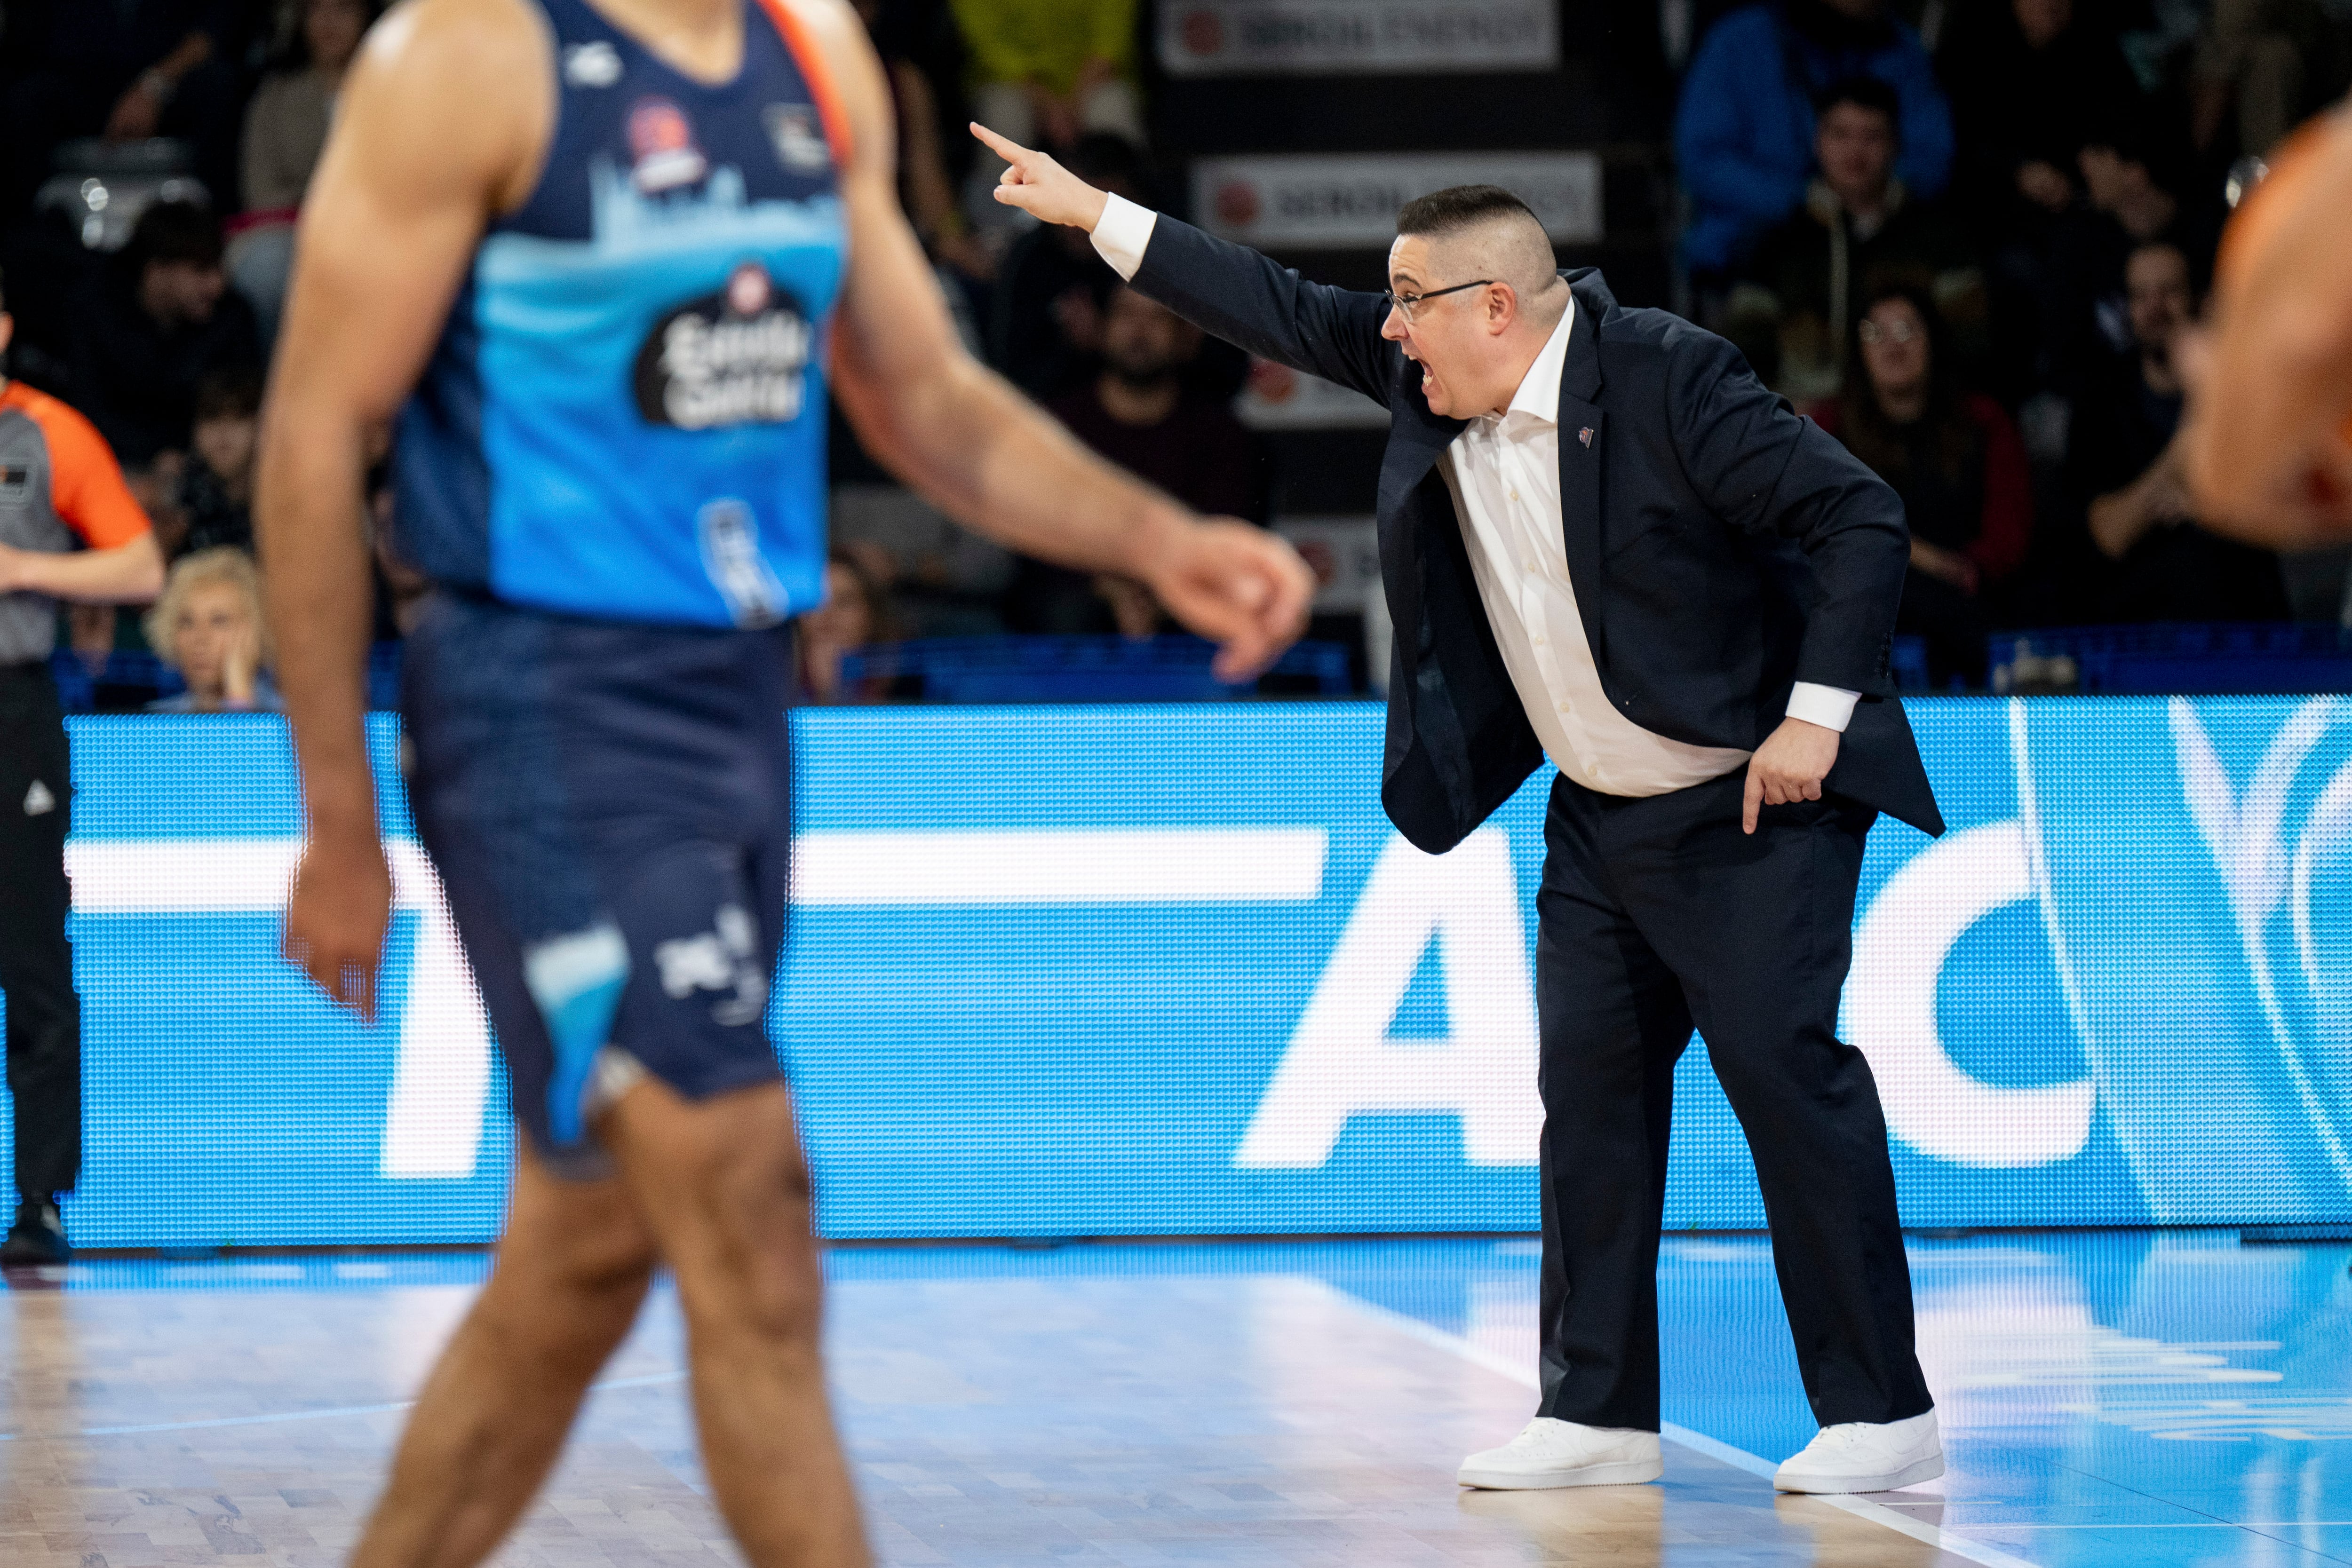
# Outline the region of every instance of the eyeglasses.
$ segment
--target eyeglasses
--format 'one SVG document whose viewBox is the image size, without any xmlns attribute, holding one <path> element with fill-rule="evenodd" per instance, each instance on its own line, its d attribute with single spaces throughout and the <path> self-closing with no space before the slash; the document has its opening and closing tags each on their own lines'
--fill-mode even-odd
<svg viewBox="0 0 2352 1568">
<path fill-rule="evenodd" d="M 1497 280 L 1483 279 L 1423 293 L 1409 294 L 1386 293 L 1381 297 L 1410 323 L 1416 322 L 1416 311 L 1426 301 L 1469 289 L 1489 286 Z"/>
<path fill-rule="evenodd" d="M 1857 335 L 1862 344 L 1874 346 L 1885 340 L 1896 345 L 1906 345 L 1924 336 L 1924 332 L 1906 321 L 1898 321 L 1884 329 L 1874 321 L 1864 320 L 1857 327 Z"/>
</svg>

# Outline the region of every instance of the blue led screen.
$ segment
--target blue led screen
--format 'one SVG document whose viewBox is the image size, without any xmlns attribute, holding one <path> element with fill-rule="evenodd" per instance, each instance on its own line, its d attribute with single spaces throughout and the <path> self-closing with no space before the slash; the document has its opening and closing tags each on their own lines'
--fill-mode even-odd
<svg viewBox="0 0 2352 1568">
<path fill-rule="evenodd" d="M 772 1017 L 799 1099 L 826 1233 L 840 1238 L 1526 1229 L 1536 1224 L 1532 909 L 1547 774 L 1453 855 L 1428 858 L 1398 840 L 1377 807 L 1381 712 L 1369 704 L 1198 707 L 838 710 L 800 716 L 798 906 Z M 1906 1223 L 1928 1227 L 2346 1220 L 2352 1203 L 2352 701 L 2332 698 L 1921 700 L 1907 705 L 1953 831 L 1940 841 L 1884 821 L 1870 839 L 1843 1032 L 1869 1054 L 1885 1102 Z M 300 824 L 285 733 L 268 717 L 142 716 L 74 720 L 77 973 L 85 1011 L 89 1168 L 68 1220 L 83 1247 L 453 1242 L 494 1235 L 511 1146 L 495 1057 L 427 865 L 407 833 L 388 723 L 374 737 L 400 899 L 374 1026 L 341 1017 L 277 959 L 278 915 Z M 1666 1221 L 1673 1227 L 1759 1226 L 1762 1209 L 1737 1125 L 1696 1045 L 1681 1064 Z"/>
</svg>

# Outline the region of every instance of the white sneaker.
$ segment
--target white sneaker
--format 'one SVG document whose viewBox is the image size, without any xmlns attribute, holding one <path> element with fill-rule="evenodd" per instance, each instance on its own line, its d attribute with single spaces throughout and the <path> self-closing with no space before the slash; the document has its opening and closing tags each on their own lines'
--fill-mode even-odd
<svg viewBox="0 0 2352 1568">
<path fill-rule="evenodd" d="M 1456 1472 L 1459 1485 L 1486 1490 L 1532 1490 L 1641 1483 L 1657 1480 L 1663 1473 L 1659 1435 L 1651 1431 L 1591 1427 L 1553 1418 L 1536 1417 L 1508 1445 L 1468 1456 Z"/>
<path fill-rule="evenodd" d="M 1933 1409 L 1917 1416 L 1886 1424 L 1843 1423 L 1822 1428 L 1804 1449 L 1781 1465 L 1773 1478 L 1776 1490 L 1791 1492 L 1840 1494 L 1884 1491 L 1941 1477 L 1945 1468 Z"/>
</svg>

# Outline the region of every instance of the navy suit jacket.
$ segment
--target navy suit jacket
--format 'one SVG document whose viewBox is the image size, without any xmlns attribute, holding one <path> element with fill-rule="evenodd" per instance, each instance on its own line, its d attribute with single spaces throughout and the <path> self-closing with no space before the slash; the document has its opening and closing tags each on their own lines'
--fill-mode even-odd
<svg viewBox="0 0 2352 1568">
<path fill-rule="evenodd" d="M 1754 750 L 1782 721 L 1792 685 L 1801 680 L 1862 694 L 1824 788 L 1937 834 L 1944 825 L 1887 668 L 1892 630 L 1908 562 L 1908 534 L 1898 496 L 1839 443 L 1759 384 L 1731 344 L 1663 310 L 1621 308 L 1594 268 L 1565 272 L 1576 304 L 1559 402 L 1560 486 L 1567 564 L 1603 690 L 1624 716 L 1652 732 L 1689 744 Z M 1160 215 L 1133 286 L 1202 328 L 1254 353 L 1363 392 L 1389 407 L 1392 423 L 1378 483 L 1377 518 L 1385 591 L 1395 628 L 1381 800 L 1391 821 L 1416 846 L 1439 853 L 1458 843 L 1513 794 L 1541 761 L 1541 751 L 1497 649 L 1472 572 L 1460 524 L 1435 461 L 1465 423 L 1433 413 L 1400 347 L 1381 338 L 1385 298 L 1312 284 L 1255 252 Z"/>
</svg>

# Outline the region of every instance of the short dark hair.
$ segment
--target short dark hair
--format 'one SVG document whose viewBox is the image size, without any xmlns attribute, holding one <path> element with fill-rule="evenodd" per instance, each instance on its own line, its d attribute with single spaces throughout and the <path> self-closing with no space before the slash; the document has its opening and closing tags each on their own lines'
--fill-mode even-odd
<svg viewBox="0 0 2352 1568">
<path fill-rule="evenodd" d="M 1860 302 L 1847 327 L 1845 378 L 1839 396 L 1841 440 L 1853 455 L 1883 477 L 1905 480 L 1912 476 L 1916 444 L 1886 417 L 1868 377 L 1861 340 L 1862 329 L 1877 307 L 1899 299 L 1917 314 L 1927 333 L 1928 399 L 1925 418 L 1931 444 L 1924 454 L 1947 482 L 1957 482 L 1979 451 L 1980 436 L 1961 406 L 1953 358 L 1948 350 L 1948 329 L 1928 285 L 1915 276 L 1890 273 L 1866 277 Z"/>
<path fill-rule="evenodd" d="M 300 69 L 312 64 L 305 31 L 310 0 L 299 0 L 287 9 L 280 23 L 282 43 L 277 53 L 283 69 Z M 373 26 L 386 8 L 385 0 L 359 0 L 363 29 Z"/>
<path fill-rule="evenodd" d="M 1541 227 L 1541 221 L 1523 199 L 1505 188 L 1489 184 L 1475 184 L 1445 188 L 1409 201 L 1398 211 L 1397 228 L 1399 235 L 1434 238 L 1452 235 L 1497 216 L 1518 214 Z"/>
<path fill-rule="evenodd" d="M 2185 124 L 2175 125 L 2147 108 L 2137 106 L 2099 126 L 2084 138 L 2084 149 L 2106 149 L 2126 163 L 2142 166 L 2154 184 L 2177 197 L 2189 188 L 2189 173 L 2196 160 Z"/>
<path fill-rule="evenodd" d="M 152 263 L 182 264 L 210 267 L 220 265 L 225 246 L 219 223 L 206 206 L 188 200 L 165 200 L 153 203 L 142 213 L 123 250 L 124 260 L 135 277 Z"/>
<path fill-rule="evenodd" d="M 192 423 L 199 423 L 220 419 L 249 419 L 257 417 L 263 401 L 264 381 L 260 370 L 249 366 L 215 371 L 200 381 L 194 394 Z"/>
<path fill-rule="evenodd" d="M 1832 109 L 1849 104 L 1883 115 L 1899 136 L 1901 117 L 1899 98 L 1893 87 L 1879 78 L 1864 74 L 1855 74 L 1840 78 L 1821 93 L 1816 103 L 1816 118 L 1825 118 Z"/>
</svg>

